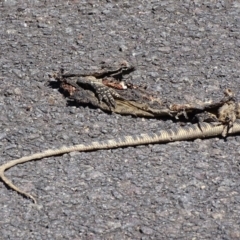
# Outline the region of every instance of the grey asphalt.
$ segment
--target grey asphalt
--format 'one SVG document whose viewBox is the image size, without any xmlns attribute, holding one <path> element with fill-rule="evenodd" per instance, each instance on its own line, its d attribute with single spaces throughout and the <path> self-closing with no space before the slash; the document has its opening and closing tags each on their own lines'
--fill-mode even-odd
<svg viewBox="0 0 240 240">
<path fill-rule="evenodd" d="M 124 60 L 131 62 L 136 66 L 136 71 L 130 74 L 127 80 L 135 84 L 147 85 L 149 92 L 153 90 L 158 93 L 160 98 L 169 100 L 175 103 L 217 100 L 222 99 L 224 88 L 231 88 L 236 92 L 236 96 L 240 99 L 240 1 L 175 0 L 163 1 L 116 1 L 112 0 L 104 1 L 69 1 L 33 1 L 0 0 L 0 142 L 1 164 L 13 159 L 51 148 L 138 133 L 170 128 L 179 123 L 154 119 L 134 118 L 130 116 L 110 115 L 94 108 L 68 105 L 63 95 L 55 88 L 49 86 L 49 75 L 60 68 L 81 70 L 96 69 L 104 62 L 109 64 Z M 85 153 L 72 153 L 19 165 L 7 171 L 6 175 L 17 185 L 37 198 L 37 206 L 8 188 L 0 181 L 0 239 L 147 239 L 240 239 L 240 136 L 233 136 L 226 139 L 217 138 L 134 147 Z"/>
</svg>

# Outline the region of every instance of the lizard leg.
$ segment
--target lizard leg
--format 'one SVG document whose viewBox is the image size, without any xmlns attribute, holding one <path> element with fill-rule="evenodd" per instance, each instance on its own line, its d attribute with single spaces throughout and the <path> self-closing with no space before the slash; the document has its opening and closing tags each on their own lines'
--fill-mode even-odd
<svg viewBox="0 0 240 240">
<path fill-rule="evenodd" d="M 215 126 L 219 125 L 223 125 L 224 126 L 222 134 L 223 137 L 226 137 L 228 133 L 232 132 L 233 125 L 236 120 L 236 119 L 240 117 L 240 107 L 236 100 L 234 93 L 234 92 L 227 88 L 224 92 L 224 98 L 217 104 L 212 104 L 212 108 L 217 107 L 216 113 L 212 113 L 208 111 L 206 111 L 196 114 L 195 117 L 198 121 L 199 127 L 201 130 L 201 122 L 210 122 Z"/>
<path fill-rule="evenodd" d="M 180 116 L 184 116 L 186 120 L 187 118 L 188 120 L 188 116 L 187 113 L 185 109 L 180 110 L 182 111 L 177 112 L 177 114 L 175 116 L 176 119 L 179 119 Z"/>
<path fill-rule="evenodd" d="M 219 122 L 219 120 L 215 114 L 205 111 L 200 113 L 199 113 L 194 116 L 194 121 L 196 118 L 197 122 L 201 123 L 202 122 Z"/>
<path fill-rule="evenodd" d="M 199 113 L 194 116 L 194 119 L 198 120 L 197 121 L 198 126 L 203 132 L 202 125 L 201 123 L 205 122 L 209 122 L 213 124 L 214 125 L 219 125 L 220 123 L 218 119 L 215 114 L 210 113 L 210 112 L 205 111 L 200 113 Z"/>
<path fill-rule="evenodd" d="M 231 101 L 224 103 L 218 110 L 217 115 L 213 114 L 209 112 L 205 111 L 202 113 L 196 114 L 195 117 L 198 121 L 199 128 L 201 129 L 201 123 L 204 122 L 210 122 L 214 125 L 216 126 L 220 125 L 224 125 L 223 131 L 222 134 L 223 137 L 226 137 L 228 133 L 231 133 L 232 129 L 234 123 L 238 117 L 237 115 L 238 105 L 235 101 Z"/>
<path fill-rule="evenodd" d="M 218 118 L 219 122 L 220 122 L 225 125 L 224 129 L 223 130 L 222 136 L 225 137 L 226 137 L 227 134 L 232 131 L 233 123 L 236 121 L 237 117 L 238 104 L 234 101 L 230 101 L 226 103 L 221 107 L 219 108 L 218 113 Z"/>
<path fill-rule="evenodd" d="M 102 79 L 98 79 L 92 76 L 87 76 L 89 77 L 82 77 L 78 78 L 77 83 L 79 85 L 85 87 L 92 88 L 97 97 L 100 103 L 101 101 L 105 102 L 111 110 L 112 107 L 115 108 L 115 99 L 113 98 L 120 98 L 120 95 L 113 89 L 106 86 L 102 83 Z"/>
<path fill-rule="evenodd" d="M 218 119 L 221 124 L 225 125 L 222 134 L 222 136 L 226 138 L 227 134 L 232 132 L 234 122 L 235 122 L 238 117 L 239 106 L 236 100 L 234 92 L 229 89 L 226 89 L 224 92 L 225 96 L 223 100 L 226 99 L 226 101 L 218 110 Z"/>
</svg>

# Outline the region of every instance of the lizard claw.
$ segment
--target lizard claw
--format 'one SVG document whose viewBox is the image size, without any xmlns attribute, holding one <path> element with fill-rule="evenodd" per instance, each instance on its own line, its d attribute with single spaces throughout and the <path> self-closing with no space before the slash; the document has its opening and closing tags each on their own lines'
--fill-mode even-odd
<svg viewBox="0 0 240 240">
<path fill-rule="evenodd" d="M 175 119 L 179 119 L 180 116 L 184 116 L 186 120 L 187 118 L 188 120 L 188 116 L 187 113 L 185 109 L 182 110 L 176 113 L 178 114 L 175 115 Z"/>
<path fill-rule="evenodd" d="M 93 76 L 89 76 L 84 78 L 80 78 L 77 80 L 77 84 L 82 85 L 87 85 L 91 87 L 94 91 L 100 103 L 103 102 L 108 106 L 111 111 L 113 106 L 114 109 L 116 104 L 114 98 L 118 98 L 121 96 L 113 89 L 108 87 L 103 84 L 100 79 L 97 79 Z"/>
<path fill-rule="evenodd" d="M 104 86 L 100 86 L 96 87 L 96 94 L 99 101 L 100 102 L 105 102 L 111 110 L 112 106 L 114 109 L 116 104 L 114 97 L 114 96 L 117 97 L 118 95 L 114 90 L 103 85 Z"/>
</svg>

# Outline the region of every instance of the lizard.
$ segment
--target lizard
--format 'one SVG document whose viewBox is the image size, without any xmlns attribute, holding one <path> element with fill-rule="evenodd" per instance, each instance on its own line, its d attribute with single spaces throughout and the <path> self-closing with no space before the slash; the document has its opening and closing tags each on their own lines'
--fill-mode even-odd
<svg viewBox="0 0 240 240">
<path fill-rule="evenodd" d="M 167 130 L 162 130 L 156 133 L 143 133 L 136 136 L 131 135 L 113 139 L 97 142 L 92 142 L 88 144 L 82 144 L 66 147 L 65 146 L 58 149 L 51 149 L 10 161 L 0 166 L 0 178 L 9 188 L 30 199 L 35 203 L 37 203 L 36 199 L 30 194 L 22 190 L 13 184 L 4 174 L 6 170 L 19 164 L 52 156 L 60 155 L 76 151 L 81 152 L 132 146 L 155 143 L 163 143 L 175 141 L 192 140 L 191 139 L 212 137 L 220 135 L 225 137 L 229 134 L 240 133 L 240 123 L 234 121 L 240 118 L 240 103 L 236 103 L 233 93 L 229 90 L 225 90 L 225 97 L 222 101 L 215 103 L 205 104 L 199 108 L 188 104 L 180 105 L 176 104 L 164 109 L 152 109 L 147 105 L 142 105 L 137 102 L 128 101 L 123 98 L 112 89 L 103 84 L 102 80 L 106 77 L 112 77 L 121 79 L 123 74 L 133 71 L 135 69 L 124 62 L 120 67 L 114 70 L 104 70 L 89 74 L 79 73 L 65 73 L 62 71 L 54 76 L 58 80 L 63 84 L 67 84 L 67 88 L 70 92 L 82 85 L 92 88 L 96 94 L 99 102 L 104 101 L 110 109 L 114 108 L 115 110 L 119 108 L 119 112 L 129 114 L 132 112 L 137 115 L 150 116 L 173 116 L 177 119 L 179 115 L 183 115 L 187 119 L 187 112 L 201 111 L 199 112 L 205 116 L 197 116 L 201 119 L 198 123 L 183 127 Z M 209 123 L 203 122 L 210 114 L 213 123 Z M 217 114 L 210 113 L 212 109 L 217 109 Z"/>
<path fill-rule="evenodd" d="M 234 121 L 234 115 L 230 116 L 228 121 L 225 117 L 219 115 L 218 111 L 224 105 L 225 110 L 232 108 L 232 112 L 234 110 L 236 101 L 234 93 L 229 88 L 224 91 L 224 96 L 220 101 L 214 102 L 204 102 L 197 104 L 162 104 L 158 98 L 153 97 L 153 99 L 159 103 L 157 107 L 153 107 L 147 102 L 138 101 L 133 98 L 132 100 L 125 97 L 127 95 L 120 95 L 111 88 L 106 88 L 109 87 L 122 88 L 122 86 L 117 83 L 106 85 L 94 77 L 95 76 L 102 76 L 101 74 L 109 74 L 110 71 L 104 70 L 92 73 L 94 76 L 90 76 L 84 80 L 84 83 L 88 82 L 89 85 L 95 84 L 99 87 L 104 89 L 107 97 L 105 102 L 98 99 L 93 91 L 84 89 L 84 91 L 79 85 L 79 80 L 77 77 L 81 75 L 73 73 L 64 74 L 60 77 L 55 77 L 60 83 L 60 89 L 64 91 L 69 97 L 77 103 L 84 104 L 89 104 L 102 110 L 108 112 L 113 112 L 124 115 L 129 115 L 145 117 L 172 117 L 178 120 L 180 116 L 183 116 L 185 120 L 202 122 L 202 121 L 227 123 L 231 124 L 230 119 Z M 145 98 L 147 93 L 150 101 L 152 97 L 140 87 L 128 83 L 125 87 L 139 90 L 142 98 Z M 74 77 L 74 80 L 68 80 L 68 76 Z M 115 71 L 123 72 L 122 67 Z M 189 119 L 189 115 L 194 118 Z M 226 103 L 231 103 L 230 105 L 226 105 Z M 109 105 L 111 101 L 112 106 Z M 80 80 L 82 84 L 83 80 Z"/>
<path fill-rule="evenodd" d="M 226 124 L 224 124 L 224 120 L 227 124 L 231 122 L 230 126 L 228 128 L 227 134 L 233 134 L 240 133 L 240 122 L 234 121 L 240 118 L 240 104 L 236 104 L 232 101 L 229 101 L 219 108 L 218 117 L 221 121 L 217 124 L 204 122 L 200 122 L 189 126 L 180 127 L 175 129 L 164 130 L 154 133 L 144 133 L 134 136 L 125 136 L 114 139 L 93 142 L 86 144 L 81 144 L 70 146 L 68 147 L 64 146 L 58 149 L 51 149 L 41 152 L 10 161 L 0 166 L 0 179 L 11 189 L 26 197 L 31 199 L 35 204 L 37 203 L 36 199 L 30 194 L 22 190 L 13 184 L 4 174 L 6 170 L 15 166 L 19 164 L 25 163 L 30 161 L 42 159 L 47 157 L 60 155 L 71 152 L 76 151 L 82 152 L 116 148 L 140 145 L 149 144 L 160 143 L 164 143 L 176 141 L 191 140 L 199 138 L 207 138 L 222 135 L 226 128 Z"/>
<path fill-rule="evenodd" d="M 123 77 L 123 75 L 130 73 L 136 69 L 132 64 L 124 60 L 115 67 L 102 66 L 101 70 L 89 71 L 74 71 L 65 72 L 63 68 L 62 70 L 49 76 L 55 78 L 60 85 L 60 89 L 69 99 L 81 104 L 89 104 L 102 110 L 108 112 L 113 112 L 124 115 L 129 115 L 147 117 L 173 117 L 177 119 L 182 116 L 189 121 L 188 114 L 193 115 L 193 120 L 202 121 L 221 122 L 225 124 L 227 122 L 225 118 L 221 120 L 216 112 L 226 103 L 231 101 L 236 102 L 234 94 L 229 88 L 224 91 L 225 97 L 219 101 L 216 102 L 195 104 L 162 104 L 160 99 L 156 97 L 151 97 L 151 95 L 139 86 L 135 86 L 130 83 L 119 82 Z M 138 95 L 142 98 L 146 98 L 158 102 L 157 108 L 152 106 L 148 103 L 129 98 L 122 94 L 120 95 L 118 90 L 128 89 L 138 89 L 137 93 L 131 92 L 130 95 Z M 223 135 L 226 135 L 227 127 L 224 131 Z M 229 126 L 231 125 L 231 121 L 229 121 Z M 232 122 L 234 116 L 231 117 Z"/>
</svg>

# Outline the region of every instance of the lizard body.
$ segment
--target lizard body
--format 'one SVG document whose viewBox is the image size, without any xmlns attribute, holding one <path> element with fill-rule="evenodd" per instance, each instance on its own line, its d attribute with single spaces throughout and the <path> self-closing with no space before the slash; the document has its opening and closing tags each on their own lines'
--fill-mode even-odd
<svg viewBox="0 0 240 240">
<path fill-rule="evenodd" d="M 0 177 L 3 182 L 10 188 L 21 194 L 26 197 L 32 199 L 35 204 L 36 200 L 32 195 L 27 193 L 20 189 L 11 182 L 4 174 L 5 170 L 6 170 L 18 164 L 20 164 L 34 160 L 38 160 L 44 158 L 52 156 L 60 155 L 71 152 L 76 151 L 82 152 L 106 149 L 110 149 L 122 147 L 132 146 L 155 143 L 163 143 L 177 141 L 187 140 L 191 140 L 199 138 L 206 138 L 221 135 L 225 127 L 224 124 L 215 125 L 211 123 L 204 123 L 193 124 L 189 126 L 181 127 L 176 129 L 162 130 L 156 133 L 140 134 L 136 136 L 125 136 L 113 139 L 102 141 L 96 142 L 92 142 L 88 144 L 81 144 L 67 147 L 63 147 L 58 149 L 51 149 L 41 152 L 10 161 L 0 166 Z M 231 129 L 227 134 L 235 134 L 240 132 L 240 122 L 234 122 Z"/>
</svg>

